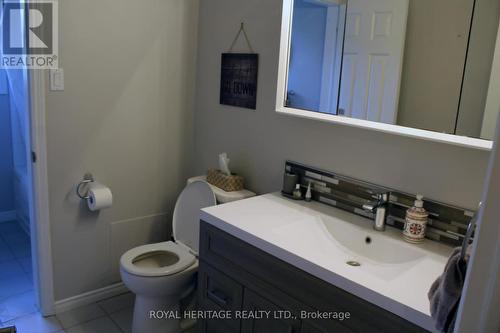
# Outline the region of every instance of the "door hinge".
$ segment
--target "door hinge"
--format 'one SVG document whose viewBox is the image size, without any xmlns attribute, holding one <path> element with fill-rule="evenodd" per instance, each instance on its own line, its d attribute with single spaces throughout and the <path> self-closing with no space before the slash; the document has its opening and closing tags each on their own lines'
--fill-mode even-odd
<svg viewBox="0 0 500 333">
<path fill-rule="evenodd" d="M 31 155 L 32 163 L 36 163 L 37 161 L 37 156 L 35 152 L 33 151 L 32 150 Z"/>
</svg>

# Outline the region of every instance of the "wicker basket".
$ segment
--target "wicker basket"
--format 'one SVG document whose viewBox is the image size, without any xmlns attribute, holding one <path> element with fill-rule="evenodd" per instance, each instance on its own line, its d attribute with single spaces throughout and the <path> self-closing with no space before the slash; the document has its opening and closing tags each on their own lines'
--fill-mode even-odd
<svg viewBox="0 0 500 333">
<path fill-rule="evenodd" d="M 207 182 L 211 184 L 228 192 L 238 191 L 244 189 L 244 178 L 237 175 L 233 175 L 229 176 L 216 169 L 209 169 L 207 175 Z"/>
</svg>

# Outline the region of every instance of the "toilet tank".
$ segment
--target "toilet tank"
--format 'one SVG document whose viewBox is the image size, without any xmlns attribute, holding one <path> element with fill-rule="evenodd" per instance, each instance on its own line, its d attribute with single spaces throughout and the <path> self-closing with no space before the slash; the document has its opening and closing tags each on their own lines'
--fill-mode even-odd
<svg viewBox="0 0 500 333">
<path fill-rule="evenodd" d="M 256 193 L 250 191 L 245 189 L 238 191 L 228 192 L 221 189 L 213 185 L 209 184 L 215 194 L 216 198 L 218 204 L 222 204 L 226 203 L 240 200 L 256 196 Z M 187 184 L 190 184 L 195 181 L 206 181 L 206 176 L 199 176 L 195 177 L 187 179 Z"/>
</svg>

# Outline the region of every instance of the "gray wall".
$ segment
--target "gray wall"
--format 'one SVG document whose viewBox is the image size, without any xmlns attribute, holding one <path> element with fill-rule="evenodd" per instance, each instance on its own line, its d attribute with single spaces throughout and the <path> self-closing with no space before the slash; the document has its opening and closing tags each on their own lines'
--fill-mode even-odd
<svg viewBox="0 0 500 333">
<path fill-rule="evenodd" d="M 124 251 L 139 244 L 167 239 L 173 205 L 188 176 L 192 147 L 193 100 L 196 58 L 197 22 L 198 7 L 196 0 L 84 0 L 60 1 L 60 54 L 61 66 L 65 71 L 65 92 L 47 92 L 47 134 L 51 231 L 54 266 L 55 298 L 60 300 L 108 285 L 119 280 L 118 259 Z M 111 187 L 114 194 L 114 207 L 97 214 L 88 214 L 74 194 L 74 187 L 86 171 L 91 171 L 99 181 Z"/>
<path fill-rule="evenodd" d="M 480 137 L 490 78 L 492 67 L 492 63 L 495 50 L 495 43 L 498 30 L 500 14 L 500 0 L 476 0 L 476 4 L 471 32 L 470 42 L 467 62 L 464 75 L 463 90 L 457 122 L 457 133 L 461 135 L 475 137 Z"/>
<path fill-rule="evenodd" d="M 213 0 L 201 2 L 200 9 L 195 130 L 196 160 L 194 164 L 194 173 L 204 173 L 206 169 L 217 165 L 217 154 L 226 150 L 231 159 L 234 169 L 246 177 L 248 187 L 260 193 L 280 190 L 284 160 L 289 159 L 305 163 L 383 185 L 414 193 L 419 192 L 431 198 L 471 208 L 476 206 L 480 198 L 489 153 L 365 130 L 279 115 L 275 112 L 275 102 L 281 20 L 281 1 L 257 0 Z M 220 55 L 227 50 L 242 20 L 245 24 L 254 49 L 260 54 L 260 65 L 257 110 L 253 111 L 219 105 Z M 244 43 L 239 45 L 244 51 Z"/>
<path fill-rule="evenodd" d="M 487 139 L 493 140 L 495 135 L 496 125 L 500 109 L 500 93 L 499 95 L 500 87 L 500 24 L 499 26 L 495 50 L 495 52 L 489 84 L 483 122 L 481 132 L 481 137 Z"/>
<path fill-rule="evenodd" d="M 462 81 L 467 50 L 468 39 L 473 10 L 474 0 L 410 0 L 405 47 L 398 115 L 398 125 L 449 133 L 454 133 L 461 90 Z"/>
</svg>

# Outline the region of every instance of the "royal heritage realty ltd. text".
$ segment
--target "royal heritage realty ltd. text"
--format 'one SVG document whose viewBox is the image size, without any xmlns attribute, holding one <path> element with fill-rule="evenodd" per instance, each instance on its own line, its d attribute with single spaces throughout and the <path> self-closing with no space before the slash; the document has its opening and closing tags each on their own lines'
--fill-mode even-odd
<svg viewBox="0 0 500 333">
<path fill-rule="evenodd" d="M 268 311 L 266 310 L 238 310 L 234 311 L 228 310 L 223 310 L 219 311 L 209 310 L 178 311 L 172 310 L 153 310 L 149 312 L 149 318 L 152 319 L 166 320 L 171 319 L 214 319 L 225 320 L 240 319 L 244 320 L 277 319 L 289 319 L 294 320 L 301 319 L 337 320 L 341 321 L 350 319 L 352 315 L 348 312 L 333 312 L 311 311 L 301 311 L 296 313 L 291 311 L 283 310 Z"/>
</svg>

